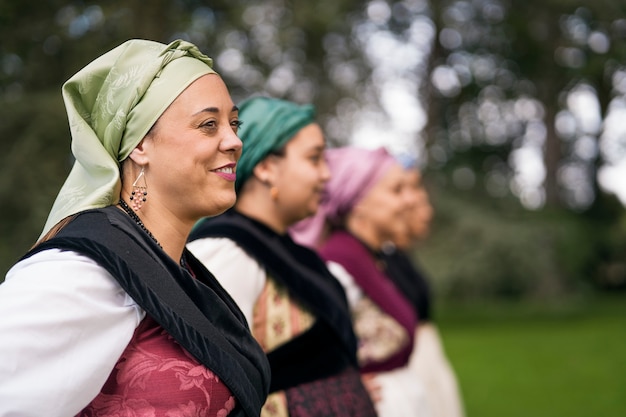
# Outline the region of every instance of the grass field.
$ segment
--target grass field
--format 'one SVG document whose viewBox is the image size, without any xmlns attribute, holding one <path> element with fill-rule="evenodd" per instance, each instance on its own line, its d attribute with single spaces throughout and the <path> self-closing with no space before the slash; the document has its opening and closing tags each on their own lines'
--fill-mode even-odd
<svg viewBox="0 0 626 417">
<path fill-rule="evenodd" d="M 509 304 L 454 305 L 450 303 L 438 307 L 438 321 L 447 353 L 457 373 L 463 394 L 468 417 L 626 417 L 626 296 L 597 298 L 544 305 Z"/>
</svg>

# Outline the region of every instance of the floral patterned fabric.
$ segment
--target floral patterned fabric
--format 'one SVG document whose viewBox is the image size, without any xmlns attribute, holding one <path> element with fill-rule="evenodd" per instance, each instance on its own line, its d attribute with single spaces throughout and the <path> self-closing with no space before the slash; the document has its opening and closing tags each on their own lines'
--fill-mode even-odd
<svg viewBox="0 0 626 417">
<path fill-rule="evenodd" d="M 359 341 L 357 353 L 360 366 L 365 366 L 371 363 L 382 362 L 399 351 L 406 348 L 410 344 L 411 338 L 406 329 L 399 324 L 395 319 L 386 313 L 368 297 L 364 295 L 356 304 L 353 309 L 353 317 L 355 332 Z"/>
<path fill-rule="evenodd" d="M 311 313 L 298 303 L 292 301 L 286 288 L 277 282 L 269 275 L 265 286 L 254 307 L 254 322 L 252 328 L 252 333 L 265 352 L 269 352 L 307 330 L 313 325 L 315 319 Z"/>
<path fill-rule="evenodd" d="M 236 403 L 233 395 L 214 373 L 199 363 L 185 350 L 179 345 L 150 317 L 146 317 L 138 327 L 133 338 L 99 394 L 77 417 L 226 417 L 235 407 Z"/>
<path fill-rule="evenodd" d="M 290 299 L 287 289 L 268 276 L 265 287 L 258 299 L 254 309 L 254 320 L 252 328 L 252 332 L 264 351 L 268 352 L 281 345 L 310 328 L 315 320 L 312 314 L 305 310 L 301 306 Z M 284 417 L 289 416 L 285 391 L 278 391 L 269 395 L 262 409 L 261 417 Z"/>
<path fill-rule="evenodd" d="M 347 368 L 344 372 L 329 378 L 300 385 L 286 390 L 289 417 L 335 417 L 339 416 L 348 417 L 376 417 L 376 412 L 363 385 L 360 381 L 360 374 L 355 368 Z"/>
</svg>

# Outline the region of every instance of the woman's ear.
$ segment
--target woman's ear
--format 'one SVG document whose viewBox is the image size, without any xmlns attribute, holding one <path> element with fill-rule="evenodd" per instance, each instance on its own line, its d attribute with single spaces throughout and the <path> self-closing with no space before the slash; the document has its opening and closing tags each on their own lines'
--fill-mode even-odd
<svg viewBox="0 0 626 417">
<path fill-rule="evenodd" d="M 146 150 L 144 146 L 144 140 L 142 139 L 138 145 L 130 152 L 129 158 L 138 165 L 143 166 L 148 163 L 148 158 Z"/>
<path fill-rule="evenodd" d="M 273 161 L 273 158 L 267 157 L 254 167 L 253 172 L 253 176 L 257 179 L 264 184 L 269 185 L 274 184 L 275 180 L 276 170 L 275 161 Z"/>
</svg>

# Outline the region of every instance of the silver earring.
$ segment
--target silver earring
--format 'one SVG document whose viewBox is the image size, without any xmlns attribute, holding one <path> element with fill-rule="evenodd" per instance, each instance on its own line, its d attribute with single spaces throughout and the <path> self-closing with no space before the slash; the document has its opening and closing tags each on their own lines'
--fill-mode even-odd
<svg viewBox="0 0 626 417">
<path fill-rule="evenodd" d="M 138 176 L 132 185 L 132 189 L 130 197 L 132 209 L 136 211 L 140 210 L 143 204 L 147 199 L 147 185 L 145 177 L 145 172 L 143 166 Z"/>
</svg>

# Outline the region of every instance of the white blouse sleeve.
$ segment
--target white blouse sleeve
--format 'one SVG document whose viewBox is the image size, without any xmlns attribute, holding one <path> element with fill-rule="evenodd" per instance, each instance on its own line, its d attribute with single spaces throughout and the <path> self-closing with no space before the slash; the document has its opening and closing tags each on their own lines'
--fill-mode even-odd
<svg viewBox="0 0 626 417">
<path fill-rule="evenodd" d="M 342 285 L 346 294 L 347 300 L 350 308 L 353 309 L 361 298 L 363 297 L 363 292 L 362 290 L 355 281 L 354 277 L 340 264 L 329 260 L 326 264 L 329 270 Z"/>
<path fill-rule="evenodd" d="M 233 241 L 227 238 L 203 238 L 188 243 L 187 247 L 213 274 L 223 287 L 231 296 L 242 311 L 249 325 L 252 325 L 254 307 L 266 283 L 266 270 Z"/>
<path fill-rule="evenodd" d="M 53 249 L 40 252 L 17 264 L 8 272 L 5 281 L 0 287 L 0 416 L 37 417 L 41 416 L 56 417 L 74 416 L 90 402 L 100 391 L 145 314 L 125 292 L 111 275 L 90 259 L 72 252 Z"/>
</svg>

